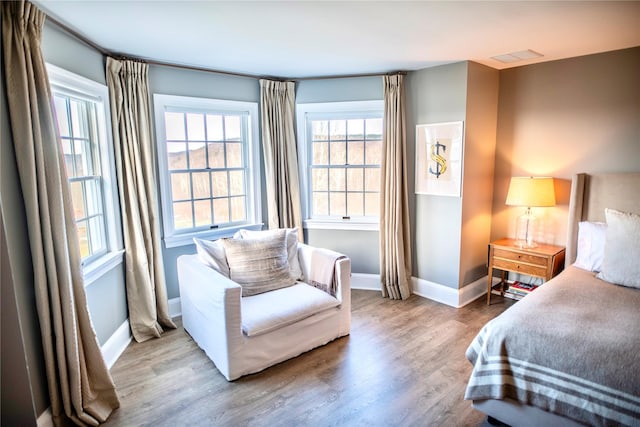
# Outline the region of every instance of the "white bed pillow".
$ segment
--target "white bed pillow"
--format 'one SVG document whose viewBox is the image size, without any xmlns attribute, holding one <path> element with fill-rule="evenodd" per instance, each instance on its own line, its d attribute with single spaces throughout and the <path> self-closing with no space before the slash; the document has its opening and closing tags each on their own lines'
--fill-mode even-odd
<svg viewBox="0 0 640 427">
<path fill-rule="evenodd" d="M 230 273 L 230 279 L 242 286 L 242 297 L 250 296 L 290 286 L 296 283 L 295 279 L 291 277 L 288 259 L 285 230 L 280 230 L 269 236 L 253 239 L 248 238 L 242 239 L 223 239 L 224 246 Z"/>
<path fill-rule="evenodd" d="M 607 230 L 607 224 L 602 222 L 587 222 L 585 221 L 578 224 L 577 257 L 576 256 L 575 266 L 588 271 L 597 272 L 601 271 L 604 254 L 606 230 Z"/>
<path fill-rule="evenodd" d="M 602 270 L 596 277 L 609 282 L 635 288 L 640 288 L 640 215 L 618 211 L 613 209 L 605 209 L 605 214 L 607 225 L 605 248 Z"/>
<path fill-rule="evenodd" d="M 298 249 L 297 245 L 298 241 L 298 227 L 284 229 L 286 232 L 286 240 L 289 266 L 291 276 L 297 280 L 303 280 L 303 272 L 298 257 Z M 234 239 L 257 238 L 263 238 L 271 236 L 279 231 L 278 229 L 274 230 L 263 230 L 259 231 L 242 229 L 235 233 Z"/>
<path fill-rule="evenodd" d="M 210 241 L 194 238 L 193 239 L 196 246 L 198 258 L 201 262 L 217 271 L 227 277 L 229 277 L 229 269 L 226 258 L 224 246 L 222 240 Z"/>
</svg>

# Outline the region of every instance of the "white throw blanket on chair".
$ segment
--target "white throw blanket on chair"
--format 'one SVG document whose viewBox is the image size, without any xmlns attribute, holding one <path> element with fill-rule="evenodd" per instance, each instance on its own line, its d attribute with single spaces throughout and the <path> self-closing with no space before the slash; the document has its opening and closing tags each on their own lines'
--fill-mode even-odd
<svg viewBox="0 0 640 427">
<path fill-rule="evenodd" d="M 336 297 L 337 289 L 337 279 L 335 276 L 335 265 L 338 260 L 346 258 L 346 256 L 330 250 L 320 248 L 316 248 L 313 253 L 311 259 L 311 263 L 309 271 L 308 284 L 326 292 L 331 296 Z"/>
</svg>

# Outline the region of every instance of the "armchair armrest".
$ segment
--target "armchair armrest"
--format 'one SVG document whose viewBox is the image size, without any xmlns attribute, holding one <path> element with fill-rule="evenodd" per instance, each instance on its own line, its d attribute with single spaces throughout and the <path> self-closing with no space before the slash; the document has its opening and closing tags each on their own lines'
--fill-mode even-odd
<svg viewBox="0 0 640 427">
<path fill-rule="evenodd" d="M 351 298 L 350 288 L 351 266 L 351 260 L 347 257 L 336 260 L 334 273 L 337 284 L 336 298 L 350 310 L 350 302 Z M 305 282 L 308 281 L 314 251 L 318 251 L 319 249 L 303 243 L 298 243 L 298 256 L 302 270 Z M 340 253 L 326 249 L 321 250 L 323 251 L 335 254 L 337 256 L 345 256 Z"/>
<path fill-rule="evenodd" d="M 228 350 L 235 347 L 242 340 L 241 317 L 241 289 L 240 285 L 199 261 L 196 255 L 183 255 L 178 257 L 177 265 L 183 323 L 184 327 L 215 362 L 223 364 L 228 366 Z"/>
</svg>

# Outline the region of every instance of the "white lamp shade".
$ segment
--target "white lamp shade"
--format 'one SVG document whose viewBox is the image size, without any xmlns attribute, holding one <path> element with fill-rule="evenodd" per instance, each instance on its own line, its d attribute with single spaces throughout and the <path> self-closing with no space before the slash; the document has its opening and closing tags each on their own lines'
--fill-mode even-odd
<svg viewBox="0 0 640 427">
<path fill-rule="evenodd" d="M 555 206 L 555 195 L 553 178 L 549 177 L 512 177 L 510 183 L 507 196 L 506 205 L 530 207 L 544 207 Z"/>
</svg>

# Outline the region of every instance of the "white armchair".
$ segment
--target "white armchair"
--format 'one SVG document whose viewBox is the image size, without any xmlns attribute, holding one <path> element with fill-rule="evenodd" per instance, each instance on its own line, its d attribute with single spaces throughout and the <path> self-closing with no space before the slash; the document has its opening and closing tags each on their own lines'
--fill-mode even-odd
<svg viewBox="0 0 640 427">
<path fill-rule="evenodd" d="M 197 255 L 183 255 L 178 258 L 178 271 L 183 325 L 185 329 L 213 362 L 221 373 L 230 381 L 245 375 L 257 372 L 350 333 L 351 311 L 350 281 L 351 269 L 350 259 L 343 257 L 335 262 L 334 278 L 337 285 L 335 297 L 312 286 L 299 282 L 296 285 L 251 296 L 242 297 L 240 285 L 199 261 Z M 313 276 L 314 262 L 324 257 L 317 252 L 331 252 L 324 249 L 320 250 L 304 244 L 298 244 L 298 255 L 305 282 Z"/>
</svg>

